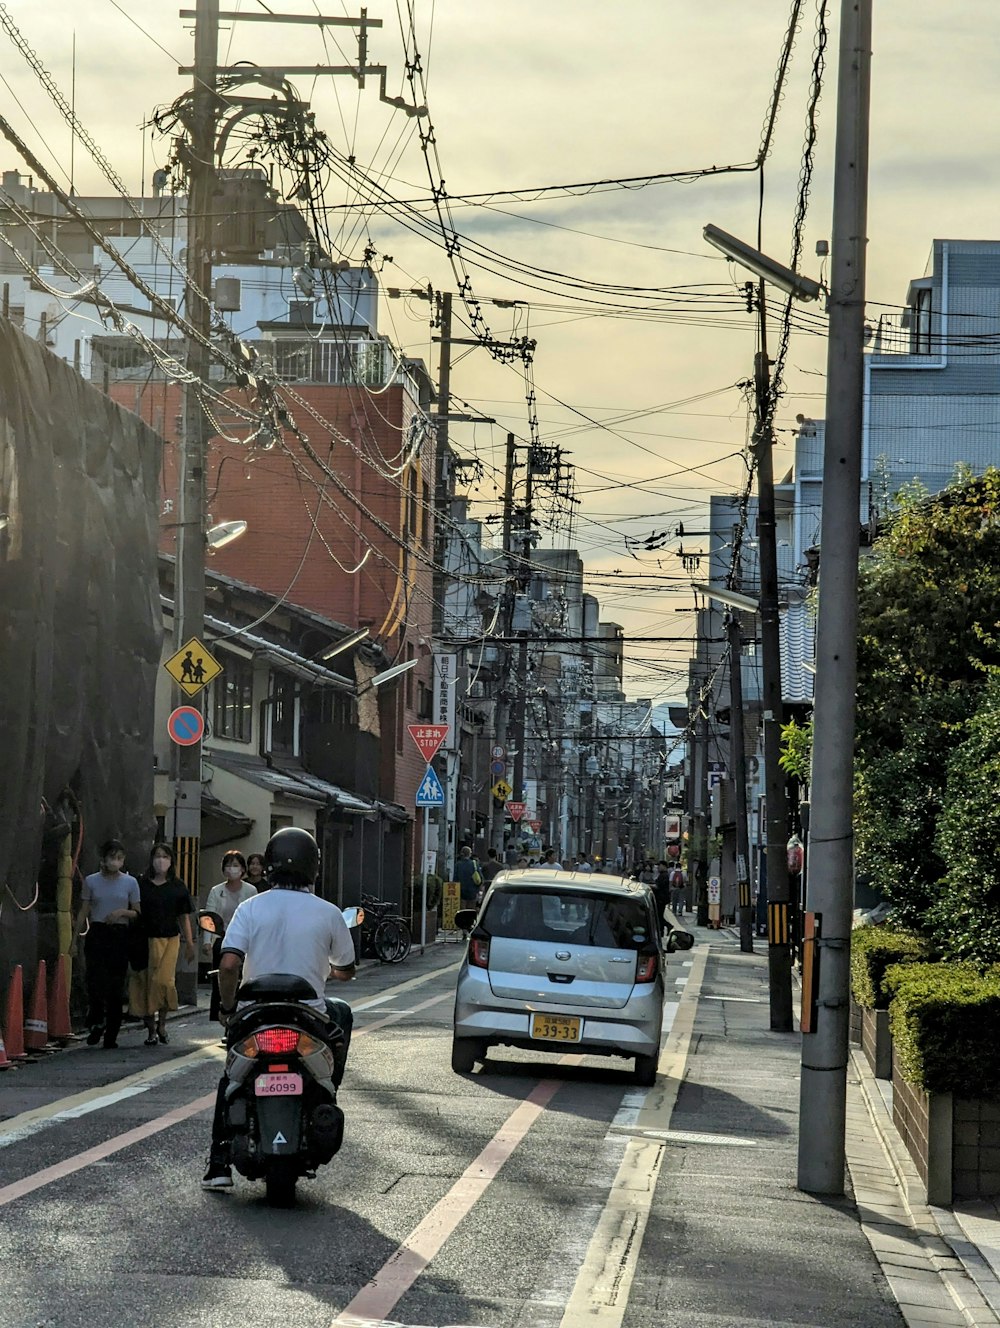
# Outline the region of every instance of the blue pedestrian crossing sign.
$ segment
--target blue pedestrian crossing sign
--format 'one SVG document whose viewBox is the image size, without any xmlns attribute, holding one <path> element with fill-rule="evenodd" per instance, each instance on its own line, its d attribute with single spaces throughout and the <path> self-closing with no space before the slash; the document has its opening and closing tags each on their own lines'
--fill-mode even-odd
<svg viewBox="0 0 1000 1328">
<path fill-rule="evenodd" d="M 416 807 L 442 807 L 445 802 L 444 790 L 440 780 L 433 768 L 428 766 L 425 775 L 418 788 L 416 798 Z"/>
</svg>

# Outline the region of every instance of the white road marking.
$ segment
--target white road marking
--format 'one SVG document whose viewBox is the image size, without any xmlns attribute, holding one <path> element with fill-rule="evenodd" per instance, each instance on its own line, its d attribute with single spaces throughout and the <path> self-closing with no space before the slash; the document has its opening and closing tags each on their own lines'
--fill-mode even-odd
<svg viewBox="0 0 1000 1328">
<path fill-rule="evenodd" d="M 658 1082 L 648 1093 L 635 1125 L 637 1136 L 629 1139 L 622 1161 L 562 1318 L 559 1328 L 621 1328 L 667 1143 L 656 1134 L 667 1130 L 685 1070 L 699 992 L 708 956 L 707 945 L 695 950 L 690 983 L 683 995 L 665 1048 L 660 1058 Z"/>
<path fill-rule="evenodd" d="M 725 995 L 705 995 L 700 998 L 704 1000 L 723 1001 L 737 1003 L 763 1003 L 760 998 L 748 998 Z"/>
<path fill-rule="evenodd" d="M 153 1066 L 119 1080 L 114 1084 L 77 1093 L 10 1118 L 0 1126 L 0 1149 L 15 1144 L 47 1128 L 109 1107 L 186 1073 L 211 1059 L 224 1059 L 224 1049 L 220 1047 L 217 1039 L 184 1056 Z M 391 992 L 358 1003 L 352 1007 L 356 1015 L 376 1007 L 440 976 L 458 970 L 459 962 L 410 979 L 394 988 Z M 408 1010 L 388 1018 L 402 1018 Z M 426 1002 L 413 1008 L 417 1011 L 426 1007 Z M 355 1032 L 356 1037 L 366 1030 L 359 1028 Z M 386 1021 L 379 1021 L 378 1028 Z"/>
</svg>

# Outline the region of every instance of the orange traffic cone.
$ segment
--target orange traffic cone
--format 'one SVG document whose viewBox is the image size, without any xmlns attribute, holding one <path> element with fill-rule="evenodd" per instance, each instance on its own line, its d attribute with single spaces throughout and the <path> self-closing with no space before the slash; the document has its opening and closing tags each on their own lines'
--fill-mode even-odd
<svg viewBox="0 0 1000 1328">
<path fill-rule="evenodd" d="M 47 1021 L 49 1039 L 63 1045 L 72 1039 L 73 1035 L 70 1019 L 67 979 L 67 955 L 59 954 L 48 993 Z"/>
<path fill-rule="evenodd" d="M 13 971 L 7 995 L 6 1016 L 4 1028 L 6 1044 L 6 1055 L 12 1061 L 26 1060 L 23 1033 L 23 971 L 21 965 L 16 965 Z"/>
<path fill-rule="evenodd" d="M 46 966 L 44 960 L 40 960 L 36 980 L 33 991 L 31 1017 L 24 1022 L 24 1042 L 26 1050 L 35 1051 L 44 1048 L 48 1040 L 47 1004 L 46 995 Z"/>
</svg>

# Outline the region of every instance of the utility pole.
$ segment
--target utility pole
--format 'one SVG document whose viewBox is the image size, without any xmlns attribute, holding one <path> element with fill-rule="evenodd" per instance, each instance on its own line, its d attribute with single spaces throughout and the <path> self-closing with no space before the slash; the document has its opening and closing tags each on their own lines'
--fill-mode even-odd
<svg viewBox="0 0 1000 1328">
<path fill-rule="evenodd" d="M 753 444 L 757 465 L 758 491 L 758 540 L 762 658 L 762 717 L 766 802 L 766 838 L 770 1029 L 787 1033 L 793 1031 L 791 983 L 791 941 L 789 921 L 790 898 L 787 865 L 788 824 L 784 779 L 779 765 L 782 716 L 777 558 L 773 469 L 773 439 L 770 417 L 770 365 L 767 355 L 765 290 L 763 279 L 759 286 L 760 349 L 755 358 L 756 419 Z"/>
<path fill-rule="evenodd" d="M 871 0 L 846 0 L 841 13 L 829 317 L 826 422 L 822 516 L 822 553 L 824 588 L 820 598 L 816 657 L 815 728 L 807 905 L 819 921 L 819 980 L 816 1033 L 803 1036 L 798 1153 L 798 1188 L 811 1193 L 841 1195 L 844 1191 L 850 939 L 853 886 L 852 798 L 857 654 L 857 585 L 863 392 L 863 364 L 872 6 Z"/>
<path fill-rule="evenodd" d="M 505 476 L 502 523 L 502 550 L 507 579 L 502 600 L 503 636 L 509 638 L 512 633 L 514 601 L 513 574 L 511 563 L 513 516 L 513 500 L 516 453 L 515 435 L 508 432 L 506 447 Z M 510 716 L 510 692 L 511 662 L 509 649 L 504 646 L 497 701 L 494 718 L 494 742 L 506 751 Z M 491 818 L 490 841 L 502 859 L 505 809 L 493 799 L 491 803 Z"/>
<path fill-rule="evenodd" d="M 186 269 L 189 286 L 184 312 L 194 332 L 187 337 L 186 362 L 189 378 L 183 385 L 182 435 L 178 474 L 178 536 L 174 594 L 175 641 L 178 648 L 204 632 L 205 593 L 207 423 L 200 400 L 201 385 L 208 381 L 210 360 L 208 344 L 211 331 L 212 243 L 215 169 L 216 82 L 219 24 L 219 0 L 197 0 L 192 115 L 189 131 Z M 176 776 L 173 831 L 178 873 L 196 895 L 200 883 L 201 785 L 202 746 L 200 742 L 176 748 Z M 183 971 L 178 975 L 183 999 L 191 999 L 194 991 L 194 974 Z M 201 709 L 203 693 L 187 702 Z"/>
<path fill-rule="evenodd" d="M 438 487 L 438 511 L 447 505 L 449 488 L 448 479 L 451 463 L 449 455 L 449 432 L 452 314 L 452 292 L 444 291 L 435 298 L 440 335 L 436 429 Z M 461 715 L 456 696 L 455 722 L 446 739 L 444 752 L 445 766 L 446 805 L 436 815 L 438 867 L 442 880 L 449 872 L 448 864 L 454 855 L 450 850 L 457 849 L 457 844 L 449 844 L 449 829 L 453 837 L 457 826 L 447 813 L 448 808 L 458 808 L 458 793 L 461 774 Z M 445 540 L 436 532 L 437 563 L 444 566 Z"/>
<path fill-rule="evenodd" d="M 749 838 L 747 818 L 746 783 L 746 770 L 741 662 L 742 654 L 742 634 L 737 611 L 729 610 L 727 632 L 729 647 L 730 685 L 730 760 L 734 794 L 734 809 L 736 821 L 736 842 L 740 952 L 753 953 L 752 910 L 749 869 Z"/>
<path fill-rule="evenodd" d="M 528 628 L 525 627 L 518 645 L 518 656 L 516 670 L 517 690 L 513 736 L 515 747 L 512 785 L 515 799 L 524 800 L 528 656 Z M 533 482 L 536 459 L 536 448 L 529 446 L 526 463 L 525 500 L 522 512 L 523 524 L 521 543 L 522 565 L 519 572 L 518 583 L 521 593 L 526 593 L 530 582 L 530 566 L 532 546 Z"/>
</svg>

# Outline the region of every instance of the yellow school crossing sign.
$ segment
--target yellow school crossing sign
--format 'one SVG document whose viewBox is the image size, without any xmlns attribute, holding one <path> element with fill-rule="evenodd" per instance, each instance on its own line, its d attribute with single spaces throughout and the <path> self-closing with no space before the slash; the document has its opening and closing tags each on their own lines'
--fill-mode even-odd
<svg viewBox="0 0 1000 1328">
<path fill-rule="evenodd" d="M 222 666 L 197 637 L 192 637 L 169 659 L 164 663 L 164 667 L 185 694 L 192 697 L 196 695 L 223 671 Z"/>
<path fill-rule="evenodd" d="M 510 798 L 512 791 L 511 785 L 504 779 L 500 777 L 492 787 L 491 792 L 493 797 L 500 801 L 505 801 Z"/>
</svg>

